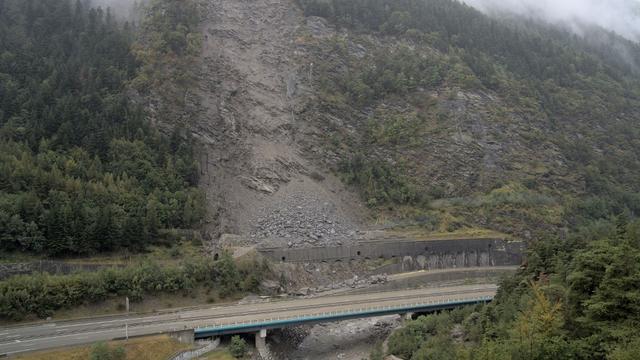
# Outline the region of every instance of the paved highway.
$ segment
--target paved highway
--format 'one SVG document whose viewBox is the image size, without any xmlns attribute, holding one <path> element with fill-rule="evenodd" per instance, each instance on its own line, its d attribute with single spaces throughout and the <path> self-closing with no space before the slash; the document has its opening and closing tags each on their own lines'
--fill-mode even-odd
<svg viewBox="0 0 640 360">
<path fill-rule="evenodd" d="M 384 307 L 396 307 L 432 301 L 467 300 L 482 297 L 492 297 L 498 288 L 492 284 L 406 290 L 361 294 L 260 302 L 249 304 L 228 304 L 196 309 L 182 309 L 150 314 L 138 314 L 64 321 L 58 321 L 0 328 L 0 354 L 11 354 L 57 347 L 76 345 L 125 337 L 125 330 L 131 336 L 149 335 L 187 329 L 222 326 L 239 323 L 262 321 L 277 319 L 290 319 L 324 313 L 337 313 Z"/>
</svg>

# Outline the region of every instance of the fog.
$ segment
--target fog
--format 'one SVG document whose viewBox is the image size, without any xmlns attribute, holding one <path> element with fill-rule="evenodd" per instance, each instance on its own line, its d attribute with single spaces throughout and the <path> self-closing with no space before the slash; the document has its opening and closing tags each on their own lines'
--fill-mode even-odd
<svg viewBox="0 0 640 360">
<path fill-rule="evenodd" d="M 541 19 L 551 23 L 563 25 L 582 35 L 586 27 L 595 25 L 614 32 L 632 41 L 640 42 L 640 0 L 460 0 L 486 13 L 508 12 L 533 18 Z"/>
<path fill-rule="evenodd" d="M 124 18 L 128 18 L 140 4 L 146 2 L 146 0 L 90 0 L 91 6 L 99 6 L 103 8 L 109 8 L 118 16 Z"/>
</svg>

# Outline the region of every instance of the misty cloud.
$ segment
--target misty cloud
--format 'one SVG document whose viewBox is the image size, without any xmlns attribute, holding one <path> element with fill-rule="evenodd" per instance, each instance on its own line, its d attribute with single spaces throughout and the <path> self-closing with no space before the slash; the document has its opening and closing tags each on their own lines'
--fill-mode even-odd
<svg viewBox="0 0 640 360">
<path fill-rule="evenodd" d="M 459 0 L 486 13 L 507 12 L 548 21 L 548 22 L 567 26 L 579 34 L 583 33 L 585 26 L 594 25 L 607 29 L 635 42 L 640 42 L 640 0 Z"/>
<path fill-rule="evenodd" d="M 135 9 L 142 3 L 147 2 L 144 0 L 91 0 L 90 3 L 94 6 L 99 6 L 103 8 L 109 8 L 113 11 L 118 15 L 122 17 L 128 17 L 132 12 Z"/>
</svg>

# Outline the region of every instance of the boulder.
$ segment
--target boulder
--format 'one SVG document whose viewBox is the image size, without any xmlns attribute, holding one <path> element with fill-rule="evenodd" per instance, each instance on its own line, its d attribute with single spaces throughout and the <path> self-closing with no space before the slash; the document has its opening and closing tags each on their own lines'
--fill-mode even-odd
<svg viewBox="0 0 640 360">
<path fill-rule="evenodd" d="M 264 280 L 260 283 L 259 287 L 260 293 L 263 294 L 271 295 L 275 295 L 279 293 L 281 288 L 280 284 L 276 281 L 272 280 Z"/>
<path fill-rule="evenodd" d="M 308 287 L 302 287 L 304 288 L 300 288 L 296 293 L 296 295 L 301 296 L 305 296 L 309 294 L 310 290 Z"/>
</svg>

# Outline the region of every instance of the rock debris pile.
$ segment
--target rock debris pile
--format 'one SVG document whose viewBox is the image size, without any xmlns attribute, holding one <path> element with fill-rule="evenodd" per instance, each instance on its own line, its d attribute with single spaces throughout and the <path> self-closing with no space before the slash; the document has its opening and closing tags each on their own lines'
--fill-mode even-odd
<svg viewBox="0 0 640 360">
<path fill-rule="evenodd" d="M 382 275 L 373 275 L 366 277 L 360 277 L 356 275 L 352 278 L 338 283 L 334 283 L 329 285 L 316 287 L 304 287 L 297 290 L 293 295 L 300 296 L 308 296 L 332 290 L 351 288 L 351 289 L 368 288 L 372 286 L 385 284 L 388 281 L 386 273 Z"/>
<path fill-rule="evenodd" d="M 249 236 L 253 239 L 259 240 L 270 239 L 285 239 L 285 241 L 276 241 L 280 244 L 285 243 L 290 247 L 321 245 L 340 245 L 344 242 L 349 242 L 359 239 L 363 235 L 353 223 L 349 222 L 348 217 L 341 216 L 335 205 L 324 201 L 313 194 L 300 192 L 282 199 L 282 202 L 271 208 L 262 209 L 257 217 L 253 230 Z"/>
</svg>

